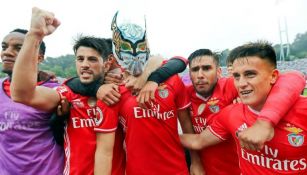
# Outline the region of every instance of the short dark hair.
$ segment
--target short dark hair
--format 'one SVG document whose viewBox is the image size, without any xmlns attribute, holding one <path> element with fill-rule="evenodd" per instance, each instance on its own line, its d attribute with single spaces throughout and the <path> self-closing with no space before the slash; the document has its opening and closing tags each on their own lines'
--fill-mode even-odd
<svg viewBox="0 0 307 175">
<path fill-rule="evenodd" d="M 107 46 L 108 50 L 107 48 L 108 52 L 108 55 L 114 54 L 113 53 L 112 47 L 113 47 L 112 43 L 112 39 L 110 38 L 106 38 L 108 39 L 105 39 Z"/>
<path fill-rule="evenodd" d="M 215 52 L 213 52 L 209 49 L 199 49 L 190 54 L 190 56 L 188 58 L 189 64 L 191 64 L 192 60 L 196 58 L 196 57 L 207 56 L 212 56 L 214 61 L 217 67 L 218 65 L 219 67 L 220 62 L 219 64 L 220 60 L 219 62 L 219 54 Z"/>
<path fill-rule="evenodd" d="M 276 62 L 276 54 L 274 49 L 272 46 L 272 44 L 267 41 L 261 40 L 254 42 L 250 42 L 246 44 L 239 46 L 233 49 L 229 55 L 227 60 L 231 63 L 233 63 L 236 59 L 241 58 L 247 57 L 256 56 L 260 58 L 268 61 L 276 68 L 277 63 Z"/>
<path fill-rule="evenodd" d="M 91 36 L 80 36 L 75 42 L 74 47 L 73 45 L 73 50 L 76 55 L 76 51 L 77 53 L 78 48 L 82 46 L 91 48 L 97 51 L 102 57 L 104 61 L 107 60 L 108 54 L 108 47 L 105 39 Z"/>
<path fill-rule="evenodd" d="M 46 47 L 45 43 L 43 40 L 40 45 L 39 52 L 41 55 L 45 55 Z M 26 35 L 28 32 L 28 30 L 24 29 L 17 28 L 13 30 L 9 33 L 11 33 L 15 32 L 20 33 Z"/>
</svg>

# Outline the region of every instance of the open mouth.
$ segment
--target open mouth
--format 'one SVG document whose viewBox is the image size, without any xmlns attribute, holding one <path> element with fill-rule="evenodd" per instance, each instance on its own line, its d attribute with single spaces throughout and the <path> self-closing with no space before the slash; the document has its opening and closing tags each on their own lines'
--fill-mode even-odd
<svg viewBox="0 0 307 175">
<path fill-rule="evenodd" d="M 250 94 L 251 92 L 252 94 L 252 90 L 243 90 L 245 91 L 240 91 L 240 93 L 242 96 L 246 96 Z"/>
</svg>

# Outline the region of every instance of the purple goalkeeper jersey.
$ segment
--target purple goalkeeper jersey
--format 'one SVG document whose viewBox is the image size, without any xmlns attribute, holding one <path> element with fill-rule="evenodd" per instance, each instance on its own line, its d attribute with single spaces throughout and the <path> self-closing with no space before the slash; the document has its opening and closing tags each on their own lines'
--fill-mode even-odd
<svg viewBox="0 0 307 175">
<path fill-rule="evenodd" d="M 13 102 L 9 96 L 4 92 L 3 83 L 4 79 L 0 79 L 1 86 L 0 91 L 0 175 L 56 175 L 63 174 L 63 166 L 64 162 L 63 157 L 63 150 L 55 141 L 51 129 L 49 125 L 49 121 L 51 114 L 19 103 Z M 47 82 L 41 85 L 52 88 L 58 85 L 55 83 Z"/>
</svg>

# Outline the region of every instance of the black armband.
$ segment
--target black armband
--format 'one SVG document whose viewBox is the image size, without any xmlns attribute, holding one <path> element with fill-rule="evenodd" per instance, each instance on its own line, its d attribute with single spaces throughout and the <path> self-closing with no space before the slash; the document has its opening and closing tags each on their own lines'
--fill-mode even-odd
<svg viewBox="0 0 307 175">
<path fill-rule="evenodd" d="M 182 59 L 173 58 L 169 60 L 167 62 L 155 71 L 151 73 L 151 74 L 148 79 L 148 81 L 152 81 L 158 83 L 158 84 L 163 82 L 172 76 L 179 73 L 183 72 L 186 68 L 187 65 L 186 64 Z"/>
<path fill-rule="evenodd" d="M 96 95 L 100 86 L 101 86 L 100 80 L 95 81 L 89 84 L 82 84 L 79 78 L 75 77 L 68 81 L 66 84 L 73 92 L 81 95 L 86 96 L 96 97 Z"/>
</svg>

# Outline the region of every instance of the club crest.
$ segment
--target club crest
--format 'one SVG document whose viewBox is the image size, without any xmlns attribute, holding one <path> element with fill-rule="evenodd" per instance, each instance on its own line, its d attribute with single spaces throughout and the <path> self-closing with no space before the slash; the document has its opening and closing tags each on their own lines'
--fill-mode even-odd
<svg viewBox="0 0 307 175">
<path fill-rule="evenodd" d="M 218 99 L 215 97 L 214 97 L 210 99 L 207 104 L 209 105 L 209 110 L 213 113 L 218 113 L 220 111 L 220 107 L 218 105 L 219 99 Z"/>
<path fill-rule="evenodd" d="M 304 141 L 304 135 L 302 134 L 300 134 L 303 130 L 299 128 L 293 127 L 285 127 L 286 130 L 290 132 L 291 133 L 286 136 L 288 136 L 288 140 L 291 145 L 295 147 L 298 147 L 303 145 Z"/>
<path fill-rule="evenodd" d="M 158 93 L 161 98 L 167 98 L 169 94 L 169 92 L 166 85 L 162 83 L 163 84 L 159 85 L 158 89 Z"/>
</svg>

